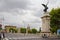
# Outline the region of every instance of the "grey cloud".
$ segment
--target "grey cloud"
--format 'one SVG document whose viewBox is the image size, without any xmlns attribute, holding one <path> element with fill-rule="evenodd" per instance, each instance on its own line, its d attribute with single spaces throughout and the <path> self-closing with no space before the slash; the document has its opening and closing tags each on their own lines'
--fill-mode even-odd
<svg viewBox="0 0 60 40">
<path fill-rule="evenodd" d="M 33 15 L 37 17 L 41 17 L 43 14 L 43 10 L 41 10 L 43 9 L 39 10 L 35 13 Z"/>
<path fill-rule="evenodd" d="M 41 20 L 35 19 L 34 18 L 32 22 L 31 20 L 29 21 L 25 21 L 26 25 L 28 23 L 41 23 Z"/>
<path fill-rule="evenodd" d="M 60 0 L 49 0 L 49 4 L 51 4 L 51 5 L 56 3 Z"/>
<path fill-rule="evenodd" d="M 26 10 L 21 10 L 23 9 L 19 10 L 21 9 L 15 9 L 13 10 L 7 11 L 13 15 L 16 15 L 14 16 L 21 15 L 19 16 L 24 15 L 26 14 Z"/>
<path fill-rule="evenodd" d="M 2 6 L 0 7 L 0 11 L 6 11 L 17 8 L 22 9 L 26 9 L 29 3 L 29 1 L 27 0 L 1 0 L 2 4 L 1 2 Z"/>
<path fill-rule="evenodd" d="M 30 1 L 29 0 L 0 0 L 0 12 L 2 12 L 2 13 L 0 13 L 0 15 L 2 14 L 4 16 L 5 19 L 5 24 L 10 24 L 10 25 L 27 26 L 28 24 L 31 23 L 31 27 L 34 27 L 37 28 L 39 26 L 40 27 L 41 26 L 41 21 L 40 18 L 43 15 L 43 6 L 42 5 L 40 5 L 41 4 L 40 2 L 42 2 L 42 0 L 31 0 L 33 4 L 30 4 Z M 54 1 L 54 0 L 49 0 L 50 2 L 48 6 L 50 9 L 50 11 L 54 4 L 55 6 L 57 6 L 57 3 L 59 5 L 60 2 L 59 0 L 58 1 Z M 22 21 L 26 21 L 23 24 Z M 43 3 L 46 3 L 46 1 L 44 0 L 44 2 Z M 38 2 L 35 2 L 35 1 L 38 1 Z M 29 14 L 28 16 L 27 14 Z M 28 11 L 30 11 L 28 12 Z M 34 11 L 32 12 L 32 11 Z M 24 14 L 26 14 L 24 15 Z M 30 14 L 32 14 L 30 15 Z M 25 16 L 26 15 L 26 17 Z M 40 4 L 39 3 L 40 3 Z M 56 4 L 56 5 L 55 4 Z M 39 6 L 40 5 L 40 6 Z M 52 6 L 52 7 L 51 7 Z M 3 14 L 2 13 L 3 13 Z M 24 16 L 24 17 L 23 16 Z M 25 24 L 24 24 L 25 23 Z"/>
<path fill-rule="evenodd" d="M 41 23 L 41 21 L 36 19 L 37 20 L 35 20 L 30 23 Z"/>
</svg>

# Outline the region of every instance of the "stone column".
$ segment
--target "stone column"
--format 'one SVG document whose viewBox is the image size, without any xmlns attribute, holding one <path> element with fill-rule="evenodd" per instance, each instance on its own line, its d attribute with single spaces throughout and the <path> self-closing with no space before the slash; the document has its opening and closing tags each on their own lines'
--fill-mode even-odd
<svg viewBox="0 0 60 40">
<path fill-rule="evenodd" d="M 44 16 L 41 17 L 42 21 L 42 27 L 41 30 L 42 28 L 41 33 L 44 34 L 49 34 L 50 32 L 50 16 L 48 12 L 44 13 Z"/>
</svg>

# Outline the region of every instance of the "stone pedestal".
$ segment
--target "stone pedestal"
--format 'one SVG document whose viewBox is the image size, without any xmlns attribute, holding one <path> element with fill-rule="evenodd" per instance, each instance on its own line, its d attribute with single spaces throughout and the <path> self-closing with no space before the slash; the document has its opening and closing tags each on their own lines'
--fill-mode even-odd
<svg viewBox="0 0 60 40">
<path fill-rule="evenodd" d="M 43 16 L 41 17 L 42 21 L 42 25 L 41 32 L 42 36 L 44 34 L 49 35 L 50 33 L 50 16 L 48 12 L 45 12 Z"/>
</svg>

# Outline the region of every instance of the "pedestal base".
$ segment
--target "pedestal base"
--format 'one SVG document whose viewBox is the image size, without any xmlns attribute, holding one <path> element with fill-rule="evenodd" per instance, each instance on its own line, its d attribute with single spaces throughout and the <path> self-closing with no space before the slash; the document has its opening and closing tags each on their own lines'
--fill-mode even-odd
<svg viewBox="0 0 60 40">
<path fill-rule="evenodd" d="M 51 32 L 41 32 L 41 36 L 45 36 L 44 35 L 48 37 L 49 36 L 51 35 Z"/>
</svg>

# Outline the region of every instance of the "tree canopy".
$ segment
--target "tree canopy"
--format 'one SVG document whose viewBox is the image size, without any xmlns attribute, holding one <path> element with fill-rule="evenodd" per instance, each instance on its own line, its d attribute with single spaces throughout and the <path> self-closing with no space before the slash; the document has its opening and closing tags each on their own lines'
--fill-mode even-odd
<svg viewBox="0 0 60 40">
<path fill-rule="evenodd" d="M 38 32 L 37 31 L 34 27 L 32 30 L 32 34 L 33 32 L 34 34 Z"/>
<path fill-rule="evenodd" d="M 20 32 L 22 33 L 26 33 L 26 28 L 20 28 Z"/>
<path fill-rule="evenodd" d="M 50 29 L 52 33 L 56 33 L 59 28 L 60 30 L 60 8 L 55 8 L 57 9 L 52 9 L 50 12 L 50 25 L 51 29 Z"/>
<path fill-rule="evenodd" d="M 17 29 L 11 28 L 10 27 L 9 32 L 16 33 L 17 33 Z"/>
</svg>

